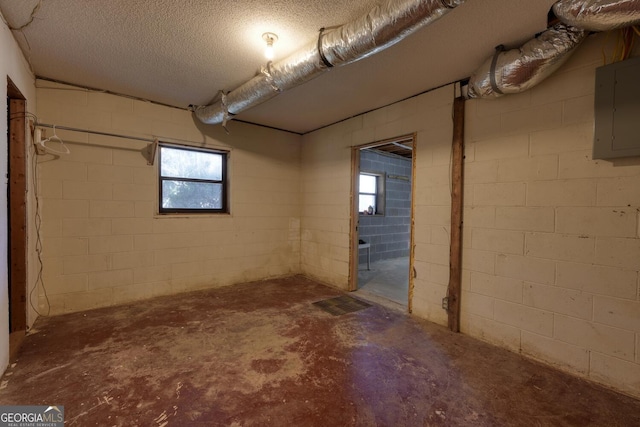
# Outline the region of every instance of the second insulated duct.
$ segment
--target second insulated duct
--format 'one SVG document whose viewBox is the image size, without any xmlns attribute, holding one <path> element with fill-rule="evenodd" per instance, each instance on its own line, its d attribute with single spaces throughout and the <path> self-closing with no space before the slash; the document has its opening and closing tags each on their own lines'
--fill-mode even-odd
<svg viewBox="0 0 640 427">
<path fill-rule="evenodd" d="M 563 22 L 545 31 L 519 48 L 506 51 L 498 50 L 494 56 L 488 59 L 472 75 L 469 82 L 468 98 L 496 98 L 505 94 L 522 92 L 538 84 L 559 68 L 587 36 L 588 31 L 605 31 L 640 24 L 640 0 L 560 0 L 553 5 L 553 12 Z"/>
<path fill-rule="evenodd" d="M 207 106 L 200 106 L 195 109 L 195 115 L 201 121 L 208 124 L 226 123 L 232 116 L 268 100 L 275 96 L 280 92 L 290 89 L 314 78 L 331 68 L 351 63 L 367 57 L 387 48 L 441 17 L 466 0 L 387 0 L 356 20 L 342 26 L 321 31 L 317 41 L 310 44 L 301 50 L 278 62 L 271 63 L 252 79 L 228 93 L 221 92 L 219 100 Z"/>
<path fill-rule="evenodd" d="M 495 98 L 507 94 L 518 93 L 529 89 L 539 83 L 560 67 L 570 56 L 575 49 L 586 37 L 587 32 L 564 24 L 558 24 L 542 33 L 519 48 L 506 51 L 498 49 L 492 58 L 488 59 L 474 72 L 469 81 L 468 98 Z"/>
</svg>

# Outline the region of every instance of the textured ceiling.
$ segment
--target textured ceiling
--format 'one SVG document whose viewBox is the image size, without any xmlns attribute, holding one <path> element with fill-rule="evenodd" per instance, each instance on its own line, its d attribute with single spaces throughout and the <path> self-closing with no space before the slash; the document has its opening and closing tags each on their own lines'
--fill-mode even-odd
<svg viewBox="0 0 640 427">
<path fill-rule="evenodd" d="M 370 10 L 377 2 L 372 0 L 274 0 L 270 1 L 162 0 L 42 0 L 30 25 L 14 33 L 38 76 L 129 95 L 184 108 L 191 104 L 208 104 L 220 90 L 232 90 L 252 77 L 264 63 L 262 33 L 269 31 L 278 34 L 275 62 L 317 38 L 318 29 L 348 22 Z M 555 0 L 468 0 L 464 4 L 434 23 L 381 53 L 350 65 L 334 69 L 318 78 L 238 115 L 238 119 L 300 133 L 304 133 L 468 76 L 490 55 L 496 45 L 517 46 L 546 28 L 547 13 Z M 39 0 L 0 0 L 0 10 L 12 28 L 26 24 Z"/>
</svg>

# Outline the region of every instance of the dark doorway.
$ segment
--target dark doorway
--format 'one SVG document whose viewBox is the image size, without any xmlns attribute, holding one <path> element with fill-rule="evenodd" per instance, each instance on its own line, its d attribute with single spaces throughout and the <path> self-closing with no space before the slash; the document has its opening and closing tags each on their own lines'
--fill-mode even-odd
<svg viewBox="0 0 640 427">
<path fill-rule="evenodd" d="M 414 147 L 415 135 L 404 136 L 354 147 L 353 160 L 353 197 L 352 222 L 355 226 L 352 237 L 358 240 L 353 242 L 351 290 L 378 296 L 410 308 L 412 253 L 413 216 L 412 187 L 414 164 Z"/>
<path fill-rule="evenodd" d="M 27 194 L 26 159 L 26 101 L 24 97 L 12 81 L 8 78 L 7 91 L 8 131 L 7 176 L 8 180 L 7 199 L 8 273 L 10 352 L 12 359 L 15 354 L 25 334 L 27 323 L 27 245 L 26 201 Z"/>
</svg>

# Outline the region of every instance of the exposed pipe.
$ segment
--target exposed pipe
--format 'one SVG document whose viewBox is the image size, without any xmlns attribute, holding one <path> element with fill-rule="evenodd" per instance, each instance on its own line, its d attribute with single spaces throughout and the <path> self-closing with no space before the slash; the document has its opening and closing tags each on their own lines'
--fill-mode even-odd
<svg viewBox="0 0 640 427">
<path fill-rule="evenodd" d="M 317 40 L 279 62 L 270 63 L 253 78 L 239 87 L 227 93 L 221 92 L 215 102 L 207 106 L 196 107 L 194 111 L 197 118 L 204 123 L 211 124 L 225 123 L 235 115 L 268 100 L 280 93 L 317 77 L 331 68 L 349 64 L 377 53 L 389 47 L 441 17 L 466 0 L 388 0 L 373 8 L 370 12 L 351 22 L 335 28 L 321 29 Z"/>
<path fill-rule="evenodd" d="M 413 147 L 411 146 L 407 146 L 403 144 L 397 142 L 393 142 L 392 144 L 399 147 L 412 151 L 413 149 Z"/>
<path fill-rule="evenodd" d="M 499 47 L 493 57 L 487 59 L 471 76 L 468 87 L 468 98 L 496 98 L 506 94 L 518 93 L 527 90 L 541 82 L 554 72 L 564 63 L 587 36 L 587 31 L 560 23 L 545 31 L 519 48 L 505 51 Z"/>
<path fill-rule="evenodd" d="M 556 16 L 565 23 L 579 28 L 591 31 L 606 31 L 620 28 L 632 25 L 640 24 L 640 0 L 560 0 L 553 5 L 553 11 Z"/>
<path fill-rule="evenodd" d="M 640 0 L 560 0 L 553 5 L 553 12 L 562 22 L 547 30 L 518 49 L 507 51 L 498 49 L 493 57 L 487 59 L 474 73 L 470 78 L 467 97 L 472 98 L 496 98 L 508 93 L 518 93 L 529 89 L 544 80 L 564 63 L 586 37 L 589 31 L 604 31 L 640 24 Z"/>
</svg>

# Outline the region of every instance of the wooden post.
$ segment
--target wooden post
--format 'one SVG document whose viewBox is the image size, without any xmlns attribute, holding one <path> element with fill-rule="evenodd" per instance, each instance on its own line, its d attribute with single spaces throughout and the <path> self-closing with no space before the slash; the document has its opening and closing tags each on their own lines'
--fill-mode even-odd
<svg viewBox="0 0 640 427">
<path fill-rule="evenodd" d="M 360 160 L 360 149 L 353 146 L 351 154 L 351 169 L 352 173 L 351 180 L 350 213 L 350 235 L 349 268 L 348 291 L 356 291 L 358 286 L 359 251 L 358 236 L 359 224 L 358 199 L 358 195 Z"/>
<path fill-rule="evenodd" d="M 410 235 L 409 276 L 408 313 L 413 313 L 413 300 L 415 288 L 415 215 L 416 171 L 417 157 L 416 159 L 417 151 L 417 134 L 413 133 L 412 150 L 412 161 L 411 184 L 411 201 L 410 224 Z"/>
<path fill-rule="evenodd" d="M 9 99 L 9 119 L 8 164 L 8 187 L 9 257 L 10 263 L 9 267 L 10 289 L 10 332 L 24 331 L 26 327 L 27 283 L 26 240 L 26 135 L 25 131 L 26 125 L 25 113 L 26 109 L 25 99 Z"/>
<path fill-rule="evenodd" d="M 448 307 L 448 325 L 450 330 L 454 332 L 460 332 L 460 310 L 462 267 L 462 223 L 463 201 L 463 172 L 464 138 L 465 100 L 462 96 L 454 100 L 454 105 L 452 153 L 452 184 L 450 258 L 450 275 L 447 295 Z"/>
</svg>

